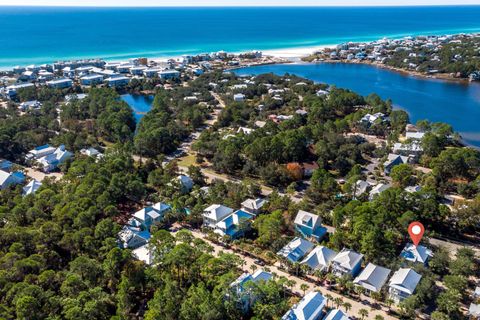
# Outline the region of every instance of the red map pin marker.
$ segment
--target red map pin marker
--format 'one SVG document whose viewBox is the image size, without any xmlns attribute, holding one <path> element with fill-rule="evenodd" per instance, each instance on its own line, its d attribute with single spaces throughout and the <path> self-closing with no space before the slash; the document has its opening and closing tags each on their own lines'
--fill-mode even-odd
<svg viewBox="0 0 480 320">
<path fill-rule="evenodd" d="M 408 232 L 415 246 L 418 246 L 423 236 L 425 230 L 423 224 L 417 221 L 415 221 L 410 224 L 408 228 Z"/>
</svg>

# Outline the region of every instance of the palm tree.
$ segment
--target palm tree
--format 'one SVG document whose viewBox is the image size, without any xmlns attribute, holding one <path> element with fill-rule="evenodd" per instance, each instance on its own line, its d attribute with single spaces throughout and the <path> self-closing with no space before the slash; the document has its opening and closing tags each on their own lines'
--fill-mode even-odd
<svg viewBox="0 0 480 320">
<path fill-rule="evenodd" d="M 336 297 L 334 300 L 335 303 L 337 308 L 338 309 L 340 305 L 343 305 L 343 299 L 340 297 Z"/>
<path fill-rule="evenodd" d="M 309 288 L 309 286 L 307 284 L 303 283 L 300 285 L 300 289 L 303 291 L 303 295 L 305 295 L 306 290 L 310 289 Z"/>
<path fill-rule="evenodd" d="M 348 302 L 344 302 L 343 307 L 345 308 L 346 312 L 347 314 L 348 312 L 352 307 L 352 305 Z"/>
<path fill-rule="evenodd" d="M 372 292 L 371 294 L 371 298 L 372 297 L 374 301 L 378 303 L 381 299 L 382 296 L 381 293 L 377 292 Z"/>
<path fill-rule="evenodd" d="M 374 318 L 374 320 L 384 320 L 384 317 L 380 315 L 376 315 Z"/>
<path fill-rule="evenodd" d="M 385 303 L 387 306 L 389 310 L 390 313 L 391 311 L 391 306 L 393 305 L 394 301 L 393 299 L 389 298 L 388 297 L 385 301 Z"/>
<path fill-rule="evenodd" d="M 250 266 L 250 268 L 254 274 L 255 270 L 256 272 L 257 266 L 254 264 L 253 264 Z"/>
<path fill-rule="evenodd" d="M 327 293 L 325 296 L 325 297 L 327 300 L 327 308 L 328 306 L 329 301 L 333 301 L 333 296 L 331 294 Z"/>
<path fill-rule="evenodd" d="M 361 299 L 361 296 L 365 291 L 364 287 L 360 286 L 356 285 L 358 286 L 355 286 L 354 290 L 358 295 L 359 299 Z"/>
<path fill-rule="evenodd" d="M 369 313 L 367 309 L 362 308 L 362 309 L 359 310 L 358 313 L 362 320 L 366 318 L 364 317 L 368 317 Z"/>
</svg>

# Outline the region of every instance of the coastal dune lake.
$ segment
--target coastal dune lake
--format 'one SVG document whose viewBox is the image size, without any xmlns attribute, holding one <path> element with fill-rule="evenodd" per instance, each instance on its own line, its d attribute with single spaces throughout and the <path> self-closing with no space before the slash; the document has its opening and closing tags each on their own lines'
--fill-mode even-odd
<svg viewBox="0 0 480 320">
<path fill-rule="evenodd" d="M 133 109 L 135 118 L 138 124 L 145 113 L 147 113 L 151 109 L 154 97 L 149 95 L 127 94 L 123 94 L 120 98 L 125 102 Z"/>
<path fill-rule="evenodd" d="M 365 95 L 376 93 L 384 99 L 391 98 L 395 106 L 408 112 L 412 124 L 421 119 L 427 119 L 434 122 L 445 122 L 451 124 L 455 131 L 459 132 L 466 143 L 476 147 L 480 147 L 480 83 L 462 83 L 431 79 L 426 79 L 405 75 L 370 65 L 337 63 L 320 63 L 318 64 L 288 64 L 259 66 L 239 69 L 234 71 L 240 75 L 254 75 L 271 72 L 280 75 L 290 73 L 316 81 L 350 89 L 360 94 Z"/>
</svg>

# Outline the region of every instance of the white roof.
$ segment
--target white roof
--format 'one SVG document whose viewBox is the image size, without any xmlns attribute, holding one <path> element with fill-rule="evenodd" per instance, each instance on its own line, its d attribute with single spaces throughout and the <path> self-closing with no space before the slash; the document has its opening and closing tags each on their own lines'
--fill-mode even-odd
<svg viewBox="0 0 480 320">
<path fill-rule="evenodd" d="M 205 209 L 203 215 L 204 216 L 208 218 L 216 221 L 220 221 L 221 220 L 230 214 L 234 211 L 233 209 L 222 205 L 216 204 L 214 204 Z"/>
<path fill-rule="evenodd" d="M 425 133 L 423 132 L 406 132 L 406 138 L 409 139 L 415 139 L 420 140 L 424 137 Z"/>
<path fill-rule="evenodd" d="M 477 304 L 471 303 L 469 307 L 468 315 L 476 316 L 476 317 L 480 316 L 480 304 Z"/>
<path fill-rule="evenodd" d="M 344 249 L 334 257 L 333 262 L 334 262 L 338 264 L 344 268 L 348 270 L 352 270 L 357 264 L 357 263 L 363 259 L 363 255 L 356 252 L 352 250 Z"/>
<path fill-rule="evenodd" d="M 319 224 L 319 216 L 302 210 L 299 210 L 296 217 L 294 221 L 295 224 L 305 226 L 311 228 L 312 228 L 317 225 L 318 222 Z"/>
<path fill-rule="evenodd" d="M 341 311 L 342 310 L 336 309 L 332 309 L 326 316 L 323 320 L 349 320 L 350 318 Z"/>
<path fill-rule="evenodd" d="M 322 296 L 319 292 L 312 291 L 305 295 L 300 302 L 292 307 L 282 318 L 282 320 L 315 320 L 319 318 L 326 303 L 326 298 Z"/>
<path fill-rule="evenodd" d="M 356 185 L 355 196 L 359 196 L 366 192 L 367 188 L 371 185 L 366 181 L 362 180 L 357 180 Z"/>
<path fill-rule="evenodd" d="M 322 270 L 328 266 L 333 258 L 338 254 L 334 251 L 326 247 L 322 246 L 318 246 L 312 250 L 301 263 L 309 266 L 310 268 L 315 269 Z"/>
<path fill-rule="evenodd" d="M 391 270 L 383 267 L 377 266 L 371 263 L 369 263 L 365 269 L 360 273 L 360 275 L 355 278 L 354 283 L 362 286 L 370 291 L 379 292 L 387 280 Z"/>
<path fill-rule="evenodd" d="M 143 261 L 148 265 L 151 265 L 153 261 L 153 258 L 152 251 L 149 247 L 149 244 L 146 244 L 142 246 L 133 250 L 132 253 L 136 259 Z"/>
<path fill-rule="evenodd" d="M 407 268 L 402 268 L 397 271 L 393 275 L 389 282 L 389 286 L 398 290 L 406 293 L 410 295 L 414 293 L 415 289 L 419 282 L 422 276 L 414 271 L 413 269 Z"/>
<path fill-rule="evenodd" d="M 161 216 L 160 215 L 155 209 L 149 206 L 150 207 L 145 207 L 135 212 L 133 216 L 140 221 L 142 221 L 142 222 L 147 220 L 147 216 L 151 217 L 154 220 Z"/>
<path fill-rule="evenodd" d="M 40 187 L 42 184 L 42 183 L 34 179 L 28 183 L 24 188 L 23 186 L 23 194 L 26 195 L 32 194 L 36 192 Z"/>
<path fill-rule="evenodd" d="M 370 190 L 370 195 L 379 194 L 384 191 L 390 188 L 392 186 L 381 183 L 373 187 L 371 191 Z"/>
<path fill-rule="evenodd" d="M 259 198 L 255 199 L 248 199 L 246 200 L 241 203 L 242 207 L 253 210 L 258 210 L 267 202 L 263 199 Z"/>
</svg>

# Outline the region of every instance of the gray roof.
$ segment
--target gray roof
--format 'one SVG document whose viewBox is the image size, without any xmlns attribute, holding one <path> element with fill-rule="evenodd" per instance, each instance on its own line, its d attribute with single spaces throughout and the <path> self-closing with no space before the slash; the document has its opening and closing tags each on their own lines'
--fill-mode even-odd
<svg viewBox="0 0 480 320">
<path fill-rule="evenodd" d="M 370 291 L 379 292 L 387 280 L 391 270 L 383 267 L 377 266 L 371 263 L 369 263 L 365 269 L 360 273 L 360 275 L 355 278 L 354 283 L 363 287 Z"/>
</svg>

